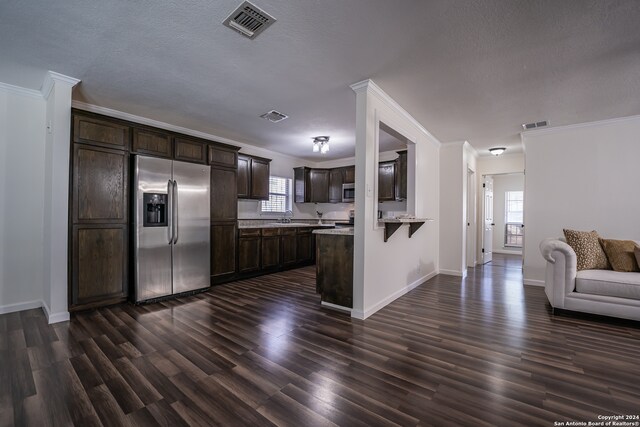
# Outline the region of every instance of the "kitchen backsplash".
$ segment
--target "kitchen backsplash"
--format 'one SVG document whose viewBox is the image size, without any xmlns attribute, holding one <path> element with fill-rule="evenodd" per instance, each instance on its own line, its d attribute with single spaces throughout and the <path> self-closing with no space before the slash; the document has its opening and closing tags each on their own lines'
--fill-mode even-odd
<svg viewBox="0 0 640 427">
<path fill-rule="evenodd" d="M 322 219 L 337 220 L 348 220 L 348 216 L 349 210 L 354 209 L 354 204 L 350 203 L 344 203 L 332 204 L 324 203 L 312 204 L 314 203 L 299 204 L 293 203 L 293 217 L 300 219 L 317 219 L 316 210 L 323 213 Z M 252 200 L 238 200 L 238 219 L 245 219 L 272 218 L 280 218 L 283 214 L 263 213 L 260 212 L 261 202 Z"/>
</svg>

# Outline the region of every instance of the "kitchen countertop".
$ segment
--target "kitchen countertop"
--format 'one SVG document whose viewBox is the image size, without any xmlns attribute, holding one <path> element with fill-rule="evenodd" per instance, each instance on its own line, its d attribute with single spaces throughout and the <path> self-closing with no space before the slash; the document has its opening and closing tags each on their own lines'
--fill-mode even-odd
<svg viewBox="0 0 640 427">
<path fill-rule="evenodd" d="M 351 226 L 347 228 L 322 229 L 314 230 L 313 232 L 314 234 L 333 235 L 348 235 L 353 236 L 354 234 L 354 230 Z"/>
<path fill-rule="evenodd" d="M 332 224 L 328 224 L 306 223 L 299 223 L 293 222 L 291 223 L 266 223 L 262 224 L 240 225 L 237 227 L 240 229 L 263 228 L 298 228 L 313 227 L 332 228 L 335 226 Z"/>
</svg>

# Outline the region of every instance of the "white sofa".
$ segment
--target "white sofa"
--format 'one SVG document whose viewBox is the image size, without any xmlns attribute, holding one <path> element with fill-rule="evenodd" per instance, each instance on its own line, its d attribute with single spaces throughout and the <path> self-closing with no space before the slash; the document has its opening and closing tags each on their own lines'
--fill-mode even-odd
<svg viewBox="0 0 640 427">
<path fill-rule="evenodd" d="M 640 320 L 640 273 L 634 272 L 618 272 L 610 270 L 587 270 L 577 271 L 576 265 L 576 255 L 573 249 L 563 240 L 550 238 L 543 240 L 540 244 L 540 251 L 547 262 L 545 282 L 545 292 L 552 307 L 562 309 L 596 314 L 635 320 Z"/>
</svg>

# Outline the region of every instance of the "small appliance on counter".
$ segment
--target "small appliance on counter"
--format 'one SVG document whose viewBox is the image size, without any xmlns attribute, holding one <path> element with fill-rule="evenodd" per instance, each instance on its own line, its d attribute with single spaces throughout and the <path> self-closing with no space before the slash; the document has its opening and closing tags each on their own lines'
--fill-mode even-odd
<svg viewBox="0 0 640 427">
<path fill-rule="evenodd" d="M 355 215 L 354 210 L 349 210 L 349 223 L 350 225 L 354 225 L 354 219 Z"/>
</svg>

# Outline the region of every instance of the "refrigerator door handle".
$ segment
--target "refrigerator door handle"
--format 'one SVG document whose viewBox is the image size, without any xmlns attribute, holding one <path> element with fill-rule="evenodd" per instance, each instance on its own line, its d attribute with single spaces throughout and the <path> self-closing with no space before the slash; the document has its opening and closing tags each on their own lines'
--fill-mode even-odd
<svg viewBox="0 0 640 427">
<path fill-rule="evenodd" d="M 172 213 L 173 207 L 173 190 L 172 181 L 168 179 L 167 188 L 168 203 L 167 210 L 167 217 L 168 221 L 167 234 L 168 244 L 171 245 L 173 241 L 173 217 Z"/>
<path fill-rule="evenodd" d="M 173 244 L 177 244 L 179 236 L 179 225 L 178 212 L 179 208 L 178 185 L 177 181 L 173 180 L 173 194 L 174 210 L 173 227 L 174 235 Z"/>
</svg>

